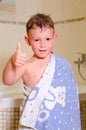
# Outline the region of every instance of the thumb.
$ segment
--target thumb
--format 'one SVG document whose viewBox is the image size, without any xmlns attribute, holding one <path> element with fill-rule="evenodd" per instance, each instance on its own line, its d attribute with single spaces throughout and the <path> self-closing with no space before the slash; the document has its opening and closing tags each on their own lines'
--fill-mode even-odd
<svg viewBox="0 0 86 130">
<path fill-rule="evenodd" d="M 18 41 L 17 46 L 17 50 L 15 51 L 20 52 L 21 52 L 21 45 Z"/>
</svg>

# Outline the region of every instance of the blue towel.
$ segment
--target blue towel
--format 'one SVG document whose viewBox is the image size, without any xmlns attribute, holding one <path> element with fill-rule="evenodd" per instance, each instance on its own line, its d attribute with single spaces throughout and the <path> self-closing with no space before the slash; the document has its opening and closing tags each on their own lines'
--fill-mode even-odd
<svg viewBox="0 0 86 130">
<path fill-rule="evenodd" d="M 78 96 L 77 85 L 74 77 L 73 72 L 70 65 L 67 60 L 59 56 L 52 54 L 51 59 L 47 67 L 46 68 L 44 73 L 43 76 L 39 82 L 29 94 L 28 94 L 26 102 L 20 119 L 20 124 L 27 127 L 27 129 L 19 129 L 22 130 L 29 130 L 29 128 L 33 129 L 34 130 L 81 130 L 80 117 L 80 113 Z"/>
</svg>

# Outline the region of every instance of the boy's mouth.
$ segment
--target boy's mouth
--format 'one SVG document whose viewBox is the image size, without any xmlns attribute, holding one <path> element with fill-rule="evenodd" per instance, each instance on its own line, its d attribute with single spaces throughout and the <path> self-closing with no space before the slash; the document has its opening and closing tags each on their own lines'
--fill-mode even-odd
<svg viewBox="0 0 86 130">
<path fill-rule="evenodd" d="M 46 52 L 46 50 L 38 50 L 41 52 Z"/>
</svg>

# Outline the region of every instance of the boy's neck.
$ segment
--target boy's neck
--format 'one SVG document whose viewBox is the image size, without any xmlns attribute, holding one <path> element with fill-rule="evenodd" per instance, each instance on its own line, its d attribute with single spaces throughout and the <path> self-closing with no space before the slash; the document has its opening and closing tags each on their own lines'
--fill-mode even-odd
<svg viewBox="0 0 86 130">
<path fill-rule="evenodd" d="M 50 59 L 51 55 L 51 53 L 47 56 L 42 58 L 37 56 L 37 55 L 34 54 L 32 57 L 33 58 L 41 60 Z"/>
</svg>

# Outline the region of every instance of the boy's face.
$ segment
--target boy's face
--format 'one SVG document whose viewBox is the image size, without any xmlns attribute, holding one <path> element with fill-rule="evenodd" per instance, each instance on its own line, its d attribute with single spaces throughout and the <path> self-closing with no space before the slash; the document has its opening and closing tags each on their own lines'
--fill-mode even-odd
<svg viewBox="0 0 86 130">
<path fill-rule="evenodd" d="M 36 27 L 32 28 L 30 31 L 29 29 L 28 36 L 28 44 L 31 46 L 35 56 L 40 58 L 44 58 L 48 56 L 51 52 L 54 44 L 56 40 L 56 35 L 54 33 L 53 29 L 49 28 L 42 28 L 42 29 L 38 27 Z"/>
</svg>

